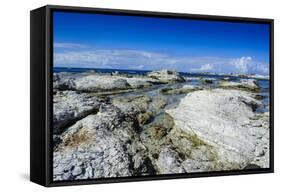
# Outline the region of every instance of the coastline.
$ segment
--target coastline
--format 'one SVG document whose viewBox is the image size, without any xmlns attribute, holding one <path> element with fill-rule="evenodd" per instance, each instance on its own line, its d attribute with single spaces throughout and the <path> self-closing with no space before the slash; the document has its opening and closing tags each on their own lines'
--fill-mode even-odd
<svg viewBox="0 0 281 192">
<path fill-rule="evenodd" d="M 54 80 L 53 84 L 54 92 L 54 180 L 70 180 L 107 177 L 130 176 L 213 171 L 220 170 L 241 170 L 253 165 L 263 168 L 268 167 L 269 138 L 268 101 L 266 80 L 260 77 L 256 78 L 249 76 L 217 74 L 185 74 L 167 70 L 147 72 L 139 74 L 116 71 L 102 73 L 91 70 L 77 72 L 66 72 L 54 73 Z M 241 122 L 238 127 L 235 122 Z M 259 138 L 257 144 L 255 138 Z M 243 146 L 248 146 L 245 150 Z"/>
</svg>

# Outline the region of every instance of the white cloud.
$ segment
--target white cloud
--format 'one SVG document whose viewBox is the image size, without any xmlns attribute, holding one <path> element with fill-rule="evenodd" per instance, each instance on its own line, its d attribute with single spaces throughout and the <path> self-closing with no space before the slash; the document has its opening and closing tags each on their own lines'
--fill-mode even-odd
<svg viewBox="0 0 281 192">
<path fill-rule="evenodd" d="M 191 71 L 198 72 L 209 72 L 213 70 L 213 65 L 211 64 L 203 64 L 203 66 L 202 64 L 200 68 L 195 68 L 191 69 Z"/>
<path fill-rule="evenodd" d="M 269 67 L 265 65 L 260 64 L 262 65 L 257 65 L 257 71 L 259 71 L 264 74 L 269 74 Z"/>
<path fill-rule="evenodd" d="M 55 51 L 54 56 L 54 65 L 57 67 L 78 67 L 101 68 L 131 69 L 142 70 L 174 69 L 183 72 L 206 72 L 229 73 L 245 73 L 268 74 L 268 64 L 255 61 L 251 56 L 243 56 L 239 58 L 204 57 L 177 56 L 154 52 L 135 50 L 96 50 L 86 51 L 82 50 L 76 51 L 67 51 Z"/>
<path fill-rule="evenodd" d="M 248 56 L 246 58 L 245 56 L 237 59 L 232 60 L 231 62 L 238 70 L 239 71 L 241 72 L 239 73 L 247 73 L 249 68 L 249 66 L 247 65 L 251 64 L 252 60 L 252 58 Z"/>
<path fill-rule="evenodd" d="M 150 65 L 157 65 L 166 60 L 167 62 L 166 56 L 162 54 L 150 52 L 143 51 L 127 50 L 96 50 L 92 51 L 81 51 L 77 52 L 73 51 L 69 51 L 60 53 L 54 53 L 54 61 L 55 65 L 81 65 L 89 67 L 97 67 L 101 68 L 106 67 L 109 65 L 114 65 L 118 68 L 124 68 L 122 69 L 133 68 L 144 68 Z"/>
</svg>

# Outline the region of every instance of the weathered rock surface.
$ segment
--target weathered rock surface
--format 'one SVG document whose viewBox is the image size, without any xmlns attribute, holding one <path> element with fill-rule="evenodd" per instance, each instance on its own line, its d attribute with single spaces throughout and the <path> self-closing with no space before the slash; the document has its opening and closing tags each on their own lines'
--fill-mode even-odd
<svg viewBox="0 0 281 192">
<path fill-rule="evenodd" d="M 202 78 L 200 79 L 203 84 L 211 84 L 215 81 L 217 80 L 214 78 Z"/>
<path fill-rule="evenodd" d="M 74 91 L 59 91 L 54 95 L 53 104 L 54 109 L 53 118 L 53 130 L 55 134 L 60 133 L 64 127 L 73 123 L 77 120 L 86 116 L 92 113 L 97 112 L 101 104 L 101 103 L 106 101 L 106 99 L 96 98 L 98 97 L 93 97 L 85 93 L 78 93 Z"/>
<path fill-rule="evenodd" d="M 164 99 L 160 97 L 155 97 L 153 100 L 152 104 L 151 102 L 151 107 L 155 109 L 154 110 L 158 111 L 164 108 L 167 104 L 167 100 Z"/>
<path fill-rule="evenodd" d="M 81 76 L 76 74 L 64 72 L 61 73 L 54 73 L 53 76 L 53 87 L 54 89 L 65 90 L 72 90 L 76 87 L 75 86 L 74 80 L 79 77 Z"/>
<path fill-rule="evenodd" d="M 179 154 L 182 163 L 181 164 L 185 171 L 185 172 L 189 173 L 194 172 L 202 172 L 220 170 L 221 168 L 217 160 L 217 154 L 214 147 L 212 147 L 195 135 L 186 132 L 181 129 L 174 127 L 171 131 L 168 136 L 169 137 L 173 147 L 176 148 Z"/>
<path fill-rule="evenodd" d="M 139 124 L 143 125 L 148 123 L 151 119 L 152 117 L 152 113 L 150 112 L 144 112 L 146 113 L 141 113 L 137 115 L 137 119 Z"/>
<path fill-rule="evenodd" d="M 117 177 L 139 175 L 154 174 L 154 169 L 147 155 L 147 151 L 143 144 L 139 140 L 135 126 L 135 119 L 132 118 L 123 113 L 120 109 L 111 105 L 102 106 L 99 112 L 95 115 L 90 115 L 79 121 L 63 133 L 61 137 L 62 141 L 54 153 L 54 181 L 63 180 L 86 179 L 90 178 Z"/>
<path fill-rule="evenodd" d="M 90 75 L 85 77 L 75 80 L 76 89 L 78 90 L 85 91 L 92 91 L 90 92 L 97 91 L 105 91 L 120 90 L 125 89 L 142 88 L 152 86 L 153 84 L 157 84 L 161 82 L 154 79 L 145 77 L 133 77 L 131 78 L 120 76 L 98 75 L 100 76 L 94 75 Z"/>
<path fill-rule="evenodd" d="M 163 113 L 156 117 L 155 116 L 156 120 L 146 126 L 146 127 L 141 133 L 141 142 L 145 145 L 149 152 L 149 157 L 158 174 L 171 174 L 175 173 L 207 171 L 214 170 L 218 169 L 217 165 L 216 156 L 214 149 L 201 140 L 195 136 L 188 134 L 180 129 L 174 127 L 174 122 L 172 117 L 166 113 Z"/>
<path fill-rule="evenodd" d="M 161 84 L 162 82 L 158 80 L 148 77 L 134 77 L 130 78 L 122 78 L 127 81 L 129 85 L 133 88 L 143 88 L 151 86 L 155 84 Z"/>
<path fill-rule="evenodd" d="M 98 77 L 94 75 L 90 75 L 85 77 L 80 78 L 75 81 L 75 88 L 76 90 L 92 92 L 95 91 L 104 91 L 117 90 L 128 89 L 130 85 L 129 85 L 127 81 L 123 79 L 121 79 L 115 76 L 100 76 Z"/>
<path fill-rule="evenodd" d="M 94 73 L 81 73 L 80 75 L 69 73 L 55 73 L 53 78 L 54 82 L 53 85 L 54 89 L 65 90 L 75 90 L 87 92 L 92 92 L 113 91 L 117 91 L 129 89 L 132 89 L 148 87 L 153 85 L 163 83 L 159 80 L 148 77 L 128 77 L 120 75 L 114 75 L 114 76 L 107 74 L 103 75 Z"/>
<path fill-rule="evenodd" d="M 241 169 L 258 156 L 254 152 L 258 150 L 259 146 L 263 146 L 263 150 L 268 150 L 268 145 L 267 143 L 269 134 L 267 120 L 261 118 L 257 118 L 257 114 L 252 111 L 261 104 L 258 100 L 254 99 L 253 94 L 244 91 L 232 90 L 215 89 L 213 90 L 209 90 L 197 91 L 189 94 L 183 98 L 177 108 L 168 110 L 165 111 L 174 118 L 175 126 L 176 127 L 193 136 L 197 137 L 208 145 L 212 146 L 217 154 L 216 160 L 221 164 L 221 169 Z M 261 163 L 264 167 L 268 167 L 270 165 Z"/>
<path fill-rule="evenodd" d="M 202 90 L 202 87 L 194 85 L 184 85 L 183 87 L 179 88 L 165 88 L 160 90 L 162 94 L 170 95 L 171 94 L 184 94 L 199 90 Z"/>
<path fill-rule="evenodd" d="M 166 83 L 173 82 L 184 82 L 185 80 L 179 73 L 175 71 L 166 70 L 162 70 L 160 71 L 154 71 L 147 74 L 148 77 L 153 77 L 151 78 L 157 79 L 161 81 Z"/>
<path fill-rule="evenodd" d="M 229 81 L 224 81 L 220 82 L 219 86 L 222 88 L 235 89 L 243 90 L 248 91 L 258 92 L 260 89 L 259 85 L 258 84 L 257 80 L 253 79 L 244 79 L 239 82 Z"/>
<path fill-rule="evenodd" d="M 166 147 L 162 149 L 159 155 L 157 162 L 157 164 L 159 168 L 159 172 L 162 174 L 167 174 L 180 173 L 184 173 L 185 171 L 181 164 L 181 160 L 177 152 L 171 148 L 167 147 Z"/>
<path fill-rule="evenodd" d="M 116 106 L 125 113 L 129 115 L 133 115 L 135 116 L 139 113 L 146 113 L 146 111 L 149 107 L 149 105 L 151 102 L 152 101 L 150 97 L 142 95 L 133 97 L 122 98 L 124 97 L 119 98 L 115 98 L 112 100 L 112 104 L 115 106 Z"/>
<path fill-rule="evenodd" d="M 149 73 L 148 77 L 141 75 L 126 75 L 118 73 L 109 74 L 91 73 L 62 73 L 54 74 L 54 134 L 53 138 L 54 148 L 54 180 L 69 180 L 146 175 L 200 172 L 225 170 L 250 169 L 260 167 L 264 168 L 269 166 L 269 114 L 254 111 L 261 105 L 264 98 L 262 93 L 252 93 L 260 90 L 256 80 L 250 79 L 233 82 L 231 78 L 219 81 L 220 89 L 213 89 L 217 84 L 216 79 L 205 78 L 201 85 L 194 85 L 183 83 L 185 80 L 176 72 L 165 70 Z M 188 80 L 199 84 L 201 78 L 197 77 Z M 146 88 L 154 85 L 165 83 L 151 88 Z M 176 85 L 169 84 L 180 82 Z"/>
</svg>

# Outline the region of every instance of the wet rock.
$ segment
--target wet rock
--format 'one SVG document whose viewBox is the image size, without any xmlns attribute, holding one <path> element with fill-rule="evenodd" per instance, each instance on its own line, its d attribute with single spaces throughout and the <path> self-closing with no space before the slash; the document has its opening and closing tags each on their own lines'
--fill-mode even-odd
<svg viewBox="0 0 281 192">
<path fill-rule="evenodd" d="M 150 104 L 152 100 L 150 97 L 143 95 L 138 95 L 140 96 L 126 97 L 127 98 L 122 97 L 118 97 L 113 99 L 112 103 L 120 109 L 125 113 L 133 115 L 135 115 L 139 113 L 146 113 L 147 109 L 148 109 Z"/>
<path fill-rule="evenodd" d="M 184 167 L 185 171 L 189 173 L 192 172 L 198 172 L 209 171 L 220 170 L 220 167 L 218 165 L 217 155 L 215 149 L 212 147 L 195 135 L 189 133 L 189 134 L 176 127 L 174 127 L 169 133 L 167 137 L 169 137 L 171 141 L 172 145 L 172 146 L 176 148 L 181 157 L 182 161 L 181 165 Z"/>
<path fill-rule="evenodd" d="M 165 88 L 160 90 L 161 93 L 166 95 L 175 94 L 186 94 L 194 91 L 201 90 L 202 90 L 202 87 L 194 85 L 185 85 L 181 88 Z"/>
<path fill-rule="evenodd" d="M 253 164 L 249 164 L 245 167 L 243 168 L 247 170 L 252 169 L 260 169 L 261 167 L 257 165 Z"/>
<path fill-rule="evenodd" d="M 159 84 L 162 82 L 160 81 L 152 78 L 146 77 L 134 77 L 130 78 L 127 78 L 125 79 L 132 88 L 143 88 L 151 86 L 155 84 Z"/>
<path fill-rule="evenodd" d="M 149 157 L 151 160 L 153 165 L 157 172 L 159 172 L 158 170 L 157 161 L 160 153 L 162 149 L 168 146 L 168 148 L 172 144 L 168 135 L 174 125 L 173 120 L 168 114 L 164 113 L 155 117 L 154 121 L 146 125 L 145 126 L 140 135 L 141 141 L 146 148 L 148 149 L 149 153 Z"/>
<path fill-rule="evenodd" d="M 167 100 L 164 99 L 160 97 L 155 97 L 157 98 L 154 98 L 151 105 L 154 110 L 157 111 L 158 111 L 164 108 L 167 104 Z"/>
<path fill-rule="evenodd" d="M 202 78 L 200 79 L 203 84 L 211 84 L 215 81 L 217 80 L 214 78 Z"/>
<path fill-rule="evenodd" d="M 260 100 L 266 99 L 265 98 L 265 96 L 263 95 L 257 94 L 256 96 L 255 94 L 255 99 Z"/>
<path fill-rule="evenodd" d="M 153 137 L 159 140 L 160 139 L 167 135 L 167 129 L 163 127 L 159 126 L 153 126 L 149 129 L 151 129 L 151 133 Z"/>
<path fill-rule="evenodd" d="M 184 82 L 185 80 L 179 73 L 175 71 L 168 70 L 164 69 L 166 70 L 156 71 L 154 71 L 147 74 L 147 76 L 152 78 L 160 80 L 162 82 L 168 83 L 173 82 Z"/>
<path fill-rule="evenodd" d="M 147 112 L 145 113 L 141 113 L 137 115 L 137 119 L 139 124 L 143 125 L 149 123 L 149 121 L 150 121 L 152 117 L 152 113 L 151 112 Z"/>
</svg>

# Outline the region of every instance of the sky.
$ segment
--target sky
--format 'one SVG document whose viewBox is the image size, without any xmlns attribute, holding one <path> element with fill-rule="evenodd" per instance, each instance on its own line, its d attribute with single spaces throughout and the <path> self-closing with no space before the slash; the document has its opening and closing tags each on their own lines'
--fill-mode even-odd
<svg viewBox="0 0 281 192">
<path fill-rule="evenodd" d="M 269 24 L 245 23 L 184 19 L 158 18 L 135 16 L 128 16 L 70 12 L 54 12 L 53 19 L 54 59 L 54 67 L 106 68 L 111 69 L 152 70 L 167 69 L 176 70 L 182 72 L 203 72 L 226 73 L 249 73 L 269 75 L 269 50 L 270 46 L 269 33 Z"/>
</svg>

